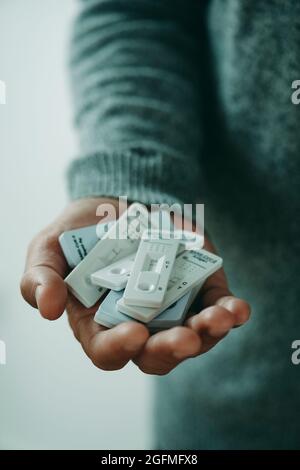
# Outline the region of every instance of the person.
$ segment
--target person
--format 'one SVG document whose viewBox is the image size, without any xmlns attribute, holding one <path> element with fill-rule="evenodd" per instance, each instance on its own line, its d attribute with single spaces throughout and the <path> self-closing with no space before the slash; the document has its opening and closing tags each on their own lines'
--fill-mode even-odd
<svg viewBox="0 0 300 470">
<path fill-rule="evenodd" d="M 162 449 L 274 449 L 299 448 L 299 372 L 291 361 L 291 345 L 299 329 L 297 280 L 299 276 L 299 155 L 298 108 L 291 103 L 291 82 L 297 78 L 300 28 L 300 6 L 294 2 L 239 0 L 182 1 L 178 0 L 87 0 L 82 2 L 73 30 L 70 61 L 76 125 L 80 139 L 80 154 L 68 169 L 68 185 L 72 201 L 57 219 L 39 233 L 30 244 L 21 289 L 26 300 L 46 318 L 55 320 L 67 309 L 71 327 L 85 352 L 98 367 L 107 370 L 120 369 L 131 359 L 145 373 L 156 375 L 153 446 Z M 119 195 L 144 203 L 205 202 L 206 247 L 213 251 L 213 241 L 224 261 L 226 273 L 219 271 L 203 286 L 200 297 L 201 307 L 184 326 L 150 336 L 145 327 L 133 322 L 107 330 L 92 321 L 96 307 L 86 309 L 68 294 L 63 280 L 67 268 L 57 241 L 60 232 L 97 222 L 96 207 L 102 202 L 115 202 Z M 244 299 L 248 299 L 254 314 L 243 328 L 234 328 L 248 321 L 250 307 Z"/>
</svg>

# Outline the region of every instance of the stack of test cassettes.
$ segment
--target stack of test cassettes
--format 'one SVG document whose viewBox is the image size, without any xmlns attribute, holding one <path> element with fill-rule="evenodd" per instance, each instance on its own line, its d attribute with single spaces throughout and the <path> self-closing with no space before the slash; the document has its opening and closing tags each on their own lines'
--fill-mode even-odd
<svg viewBox="0 0 300 470">
<path fill-rule="evenodd" d="M 96 322 L 110 328 L 123 322 L 136 320 L 145 323 L 151 332 L 158 331 L 182 324 L 189 309 L 197 293 L 207 278 L 222 266 L 222 259 L 215 255 L 202 249 L 202 238 L 195 233 L 174 230 L 168 212 L 149 213 L 144 206 L 134 202 L 117 221 L 78 229 L 63 233 L 60 237 L 59 241 L 68 263 L 72 270 L 65 280 L 69 290 L 86 308 L 92 307 L 104 294 L 108 293 L 95 315 Z"/>
</svg>

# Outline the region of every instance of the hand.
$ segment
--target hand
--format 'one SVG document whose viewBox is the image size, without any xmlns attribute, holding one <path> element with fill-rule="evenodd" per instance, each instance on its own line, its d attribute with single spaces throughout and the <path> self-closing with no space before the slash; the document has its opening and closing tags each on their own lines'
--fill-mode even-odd
<svg viewBox="0 0 300 470">
<path fill-rule="evenodd" d="M 249 305 L 244 301 L 233 296 L 229 290 L 224 272 L 220 269 L 206 281 L 194 305 L 196 313 L 189 317 L 184 326 L 176 327 L 150 336 L 146 326 L 133 321 L 121 324 L 111 329 L 103 327 L 94 322 L 93 317 L 100 303 L 88 309 L 84 307 L 68 292 L 63 280 L 69 270 L 57 239 L 62 232 L 75 228 L 95 224 L 101 220 L 96 215 L 97 206 L 102 203 L 113 203 L 117 209 L 117 203 L 114 199 L 88 198 L 72 202 L 55 221 L 39 233 L 31 242 L 28 251 L 25 270 L 21 283 L 21 291 L 24 298 L 29 304 L 38 309 L 44 318 L 51 320 L 59 318 L 66 308 L 71 327 L 75 336 L 82 346 L 87 355 L 97 367 L 106 370 L 122 369 L 131 359 L 144 373 L 161 375 L 166 374 L 187 358 L 194 357 L 208 351 L 227 335 L 231 328 L 242 325 L 248 320 L 250 313 Z M 214 253 L 213 244 L 206 238 L 205 248 Z"/>
</svg>

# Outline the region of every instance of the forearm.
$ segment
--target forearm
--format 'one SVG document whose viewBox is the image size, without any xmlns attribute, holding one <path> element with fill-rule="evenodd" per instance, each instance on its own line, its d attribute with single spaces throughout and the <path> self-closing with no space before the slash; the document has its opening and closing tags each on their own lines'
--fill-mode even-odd
<svg viewBox="0 0 300 470">
<path fill-rule="evenodd" d="M 129 199 L 145 202 L 193 202 L 199 182 L 199 167 L 198 158 L 201 147 L 201 136 L 198 53 L 195 26 L 192 19 L 195 15 L 195 3 L 190 1 L 188 10 L 182 2 L 145 0 L 133 1 L 83 1 L 83 8 L 75 24 L 72 45 L 71 68 L 75 109 L 75 120 L 80 139 L 80 158 L 73 162 L 69 170 L 69 185 L 72 198 L 99 195 L 112 196 L 127 195 Z"/>
</svg>

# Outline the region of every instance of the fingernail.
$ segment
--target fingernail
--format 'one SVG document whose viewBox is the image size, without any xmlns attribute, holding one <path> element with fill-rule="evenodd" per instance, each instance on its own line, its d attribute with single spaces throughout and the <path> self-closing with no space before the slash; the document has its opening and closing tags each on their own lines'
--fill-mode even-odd
<svg viewBox="0 0 300 470">
<path fill-rule="evenodd" d="M 221 298 L 217 303 L 217 305 L 221 306 L 225 308 L 226 308 L 231 311 L 231 310 L 234 305 L 236 298 L 235 298 L 232 296 L 228 296 Z"/>
<path fill-rule="evenodd" d="M 35 293 L 35 297 L 38 308 L 39 308 L 39 304 L 43 289 L 43 286 L 42 285 L 38 285 L 36 288 Z"/>
<path fill-rule="evenodd" d="M 177 360 L 182 360 L 188 356 L 186 352 L 185 354 L 183 351 L 174 351 L 173 353 L 173 357 Z"/>
</svg>

